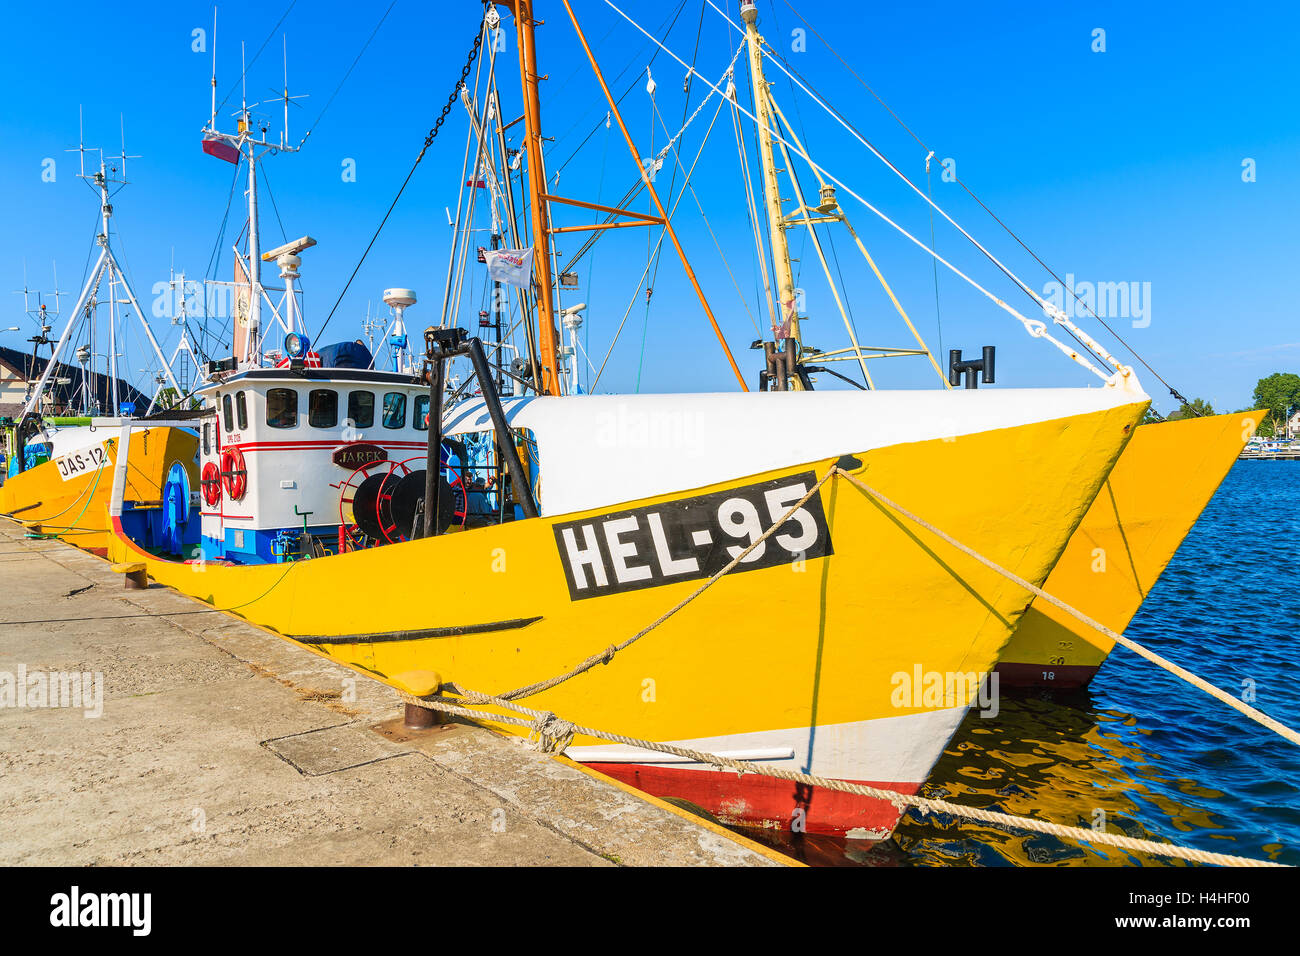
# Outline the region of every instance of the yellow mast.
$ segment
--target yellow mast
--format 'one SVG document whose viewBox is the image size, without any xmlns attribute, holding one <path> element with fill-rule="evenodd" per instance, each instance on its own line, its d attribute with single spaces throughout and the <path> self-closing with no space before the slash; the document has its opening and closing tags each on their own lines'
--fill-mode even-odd
<svg viewBox="0 0 1300 956">
<path fill-rule="evenodd" d="M 769 105 L 768 84 L 764 74 L 761 45 L 762 39 L 757 29 L 757 6 L 752 0 L 741 3 L 741 15 L 746 25 L 746 39 L 759 141 L 759 153 L 762 165 L 765 202 L 781 320 L 781 327 L 773 331 L 778 340 L 785 338 L 793 341 L 795 363 L 799 360 L 802 346 L 793 274 L 786 233 L 787 225 L 782 209 L 771 128 L 774 124 Z M 791 375 L 788 384 L 789 389 L 800 390 L 804 387 L 798 375 Z"/>
</svg>

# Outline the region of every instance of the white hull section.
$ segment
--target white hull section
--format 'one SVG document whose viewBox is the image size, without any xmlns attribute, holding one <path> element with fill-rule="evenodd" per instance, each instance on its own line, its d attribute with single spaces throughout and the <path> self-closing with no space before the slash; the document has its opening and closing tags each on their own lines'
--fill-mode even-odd
<svg viewBox="0 0 1300 956">
<path fill-rule="evenodd" d="M 57 457 L 99 446 L 106 440 L 118 437 L 122 419 L 103 419 L 92 419 L 92 425 L 47 426 L 46 430 L 51 446 L 51 457 Z"/>
<path fill-rule="evenodd" d="M 688 489 L 797 464 L 906 443 L 945 439 L 1075 416 L 1148 400 L 1132 375 L 1121 383 L 1096 388 L 718 393 L 675 395 L 575 396 L 505 399 L 502 404 L 512 427 L 530 429 L 537 439 L 542 479 L 540 510 L 545 515 L 567 514 Z M 450 411 L 444 432 L 454 435 L 491 429 L 489 417 L 481 401 L 469 401 Z"/>
<path fill-rule="evenodd" d="M 672 745 L 763 765 L 839 779 L 922 784 L 965 715 L 966 707 L 954 707 L 914 714 L 829 725 L 761 731 L 666 742 Z M 577 762 L 671 766 L 675 769 L 723 772 L 711 765 L 698 763 L 673 755 L 621 745 L 569 747 L 564 754 Z"/>
</svg>

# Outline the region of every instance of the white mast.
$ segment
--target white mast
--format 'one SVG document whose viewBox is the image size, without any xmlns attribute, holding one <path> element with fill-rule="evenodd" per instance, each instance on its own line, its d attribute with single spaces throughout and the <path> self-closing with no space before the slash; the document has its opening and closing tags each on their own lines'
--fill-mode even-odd
<svg viewBox="0 0 1300 956">
<path fill-rule="evenodd" d="M 261 157 L 266 151 L 297 152 L 299 147 L 289 146 L 286 133 L 284 129 L 276 142 L 267 139 L 267 124 L 255 131 L 251 111 L 258 103 L 248 104 L 246 98 L 246 65 L 241 76 L 241 105 L 237 114 L 236 133 L 223 133 L 216 128 L 216 112 L 219 105 L 215 103 L 216 56 L 214 43 L 213 66 L 213 104 L 209 121 L 202 129 L 206 139 L 221 141 L 234 148 L 247 163 L 246 199 L 248 214 L 248 236 L 247 255 L 239 258 L 249 291 L 248 331 L 242 354 L 235 355 L 236 361 L 245 366 L 257 367 L 262 364 L 264 334 L 262 316 L 262 299 L 268 295 L 262 279 L 258 200 L 257 166 Z M 281 94 L 286 130 L 289 102 L 300 97 L 289 96 L 287 75 L 287 39 L 285 45 L 285 85 Z M 289 314 L 288 325 L 292 331 L 294 307 L 291 282 L 286 305 Z M 241 67 L 244 59 L 243 47 L 241 43 Z M 282 324 L 287 321 L 277 313 L 277 317 Z"/>
<path fill-rule="evenodd" d="M 113 211 L 109 193 L 110 184 L 127 185 L 125 167 L 127 156 L 123 139 L 122 155 L 115 157 L 105 157 L 102 149 L 84 147 L 84 139 L 74 151 L 80 154 L 80 177 L 93 185 L 99 195 L 101 210 L 101 232 L 95 239 L 101 250 L 98 258 L 62 332 L 44 372 L 23 408 L 23 415 L 39 410 L 44 392 L 70 339 L 74 327 L 84 313 L 89 319 L 92 339 L 94 335 L 94 311 L 99 299 L 99 287 L 107 279 L 110 324 L 108 366 L 111 377 L 110 385 L 113 404 L 109 414 L 118 414 L 117 389 L 117 305 L 131 305 L 163 372 L 173 387 L 177 387 L 175 378 L 133 290 L 112 251 L 110 224 Z M 85 171 L 85 153 L 99 151 L 99 170 L 88 176 Z M 121 168 L 107 164 L 110 158 L 120 161 Z M 118 300 L 117 289 L 125 293 L 126 298 Z"/>
</svg>

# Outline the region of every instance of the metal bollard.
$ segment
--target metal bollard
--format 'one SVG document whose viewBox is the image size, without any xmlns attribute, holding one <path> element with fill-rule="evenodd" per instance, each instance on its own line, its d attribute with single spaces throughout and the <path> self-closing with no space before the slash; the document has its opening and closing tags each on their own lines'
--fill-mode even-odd
<svg viewBox="0 0 1300 956">
<path fill-rule="evenodd" d="M 400 689 L 416 697 L 426 697 L 438 692 L 442 684 L 440 675 L 432 671 L 417 670 L 404 672 L 392 676 L 391 682 Z M 448 715 L 440 711 L 406 702 L 404 712 L 404 728 L 415 730 L 427 729 L 447 723 Z"/>
<path fill-rule="evenodd" d="M 405 704 L 404 727 L 408 729 L 428 729 L 443 722 L 444 715 L 440 712 L 411 703 Z"/>
<path fill-rule="evenodd" d="M 116 564 L 112 565 L 111 570 L 124 576 L 124 584 L 126 589 L 147 589 L 148 585 L 147 565 L 142 562 L 132 562 L 134 563 Z"/>
</svg>

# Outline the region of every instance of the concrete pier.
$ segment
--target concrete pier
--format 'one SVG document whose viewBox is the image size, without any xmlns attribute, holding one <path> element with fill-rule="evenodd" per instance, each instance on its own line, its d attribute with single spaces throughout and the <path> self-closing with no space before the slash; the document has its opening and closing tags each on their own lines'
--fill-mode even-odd
<svg viewBox="0 0 1300 956">
<path fill-rule="evenodd" d="M 128 591 L 106 562 L 56 540 L 29 538 L 18 523 L 0 519 L 0 864 L 8 865 L 781 865 L 792 861 L 707 821 L 468 722 L 414 731 L 403 726 L 401 701 L 389 687 L 158 585 Z"/>
</svg>

